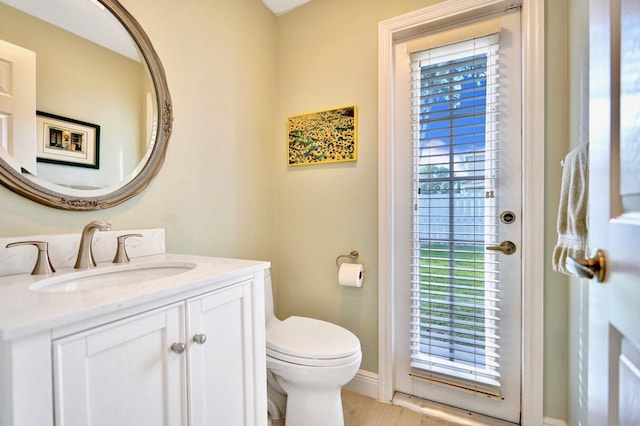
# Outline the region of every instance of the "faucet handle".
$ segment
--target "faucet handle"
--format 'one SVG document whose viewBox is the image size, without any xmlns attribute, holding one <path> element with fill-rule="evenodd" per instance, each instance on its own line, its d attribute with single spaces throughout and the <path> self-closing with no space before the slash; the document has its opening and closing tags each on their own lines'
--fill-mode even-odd
<svg viewBox="0 0 640 426">
<path fill-rule="evenodd" d="M 7 244 L 6 247 L 7 248 L 24 245 L 33 245 L 38 248 L 38 252 L 36 262 L 33 271 L 30 273 L 33 275 L 42 275 L 40 274 L 48 275 L 56 272 L 52 265 L 48 253 L 48 242 L 40 241 L 21 241 Z"/>
<path fill-rule="evenodd" d="M 117 248 L 115 256 L 112 263 L 129 263 L 130 261 L 126 250 L 126 246 L 125 242 L 127 238 L 132 237 L 143 237 L 143 234 L 126 234 L 117 237 Z"/>
</svg>

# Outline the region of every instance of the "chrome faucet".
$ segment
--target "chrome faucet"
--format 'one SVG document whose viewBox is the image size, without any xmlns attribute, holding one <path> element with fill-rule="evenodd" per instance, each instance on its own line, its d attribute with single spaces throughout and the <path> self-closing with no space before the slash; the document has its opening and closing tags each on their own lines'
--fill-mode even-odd
<svg viewBox="0 0 640 426">
<path fill-rule="evenodd" d="M 95 267 L 96 265 L 92 250 L 92 238 L 96 230 L 105 231 L 111 230 L 111 224 L 103 221 L 92 221 L 83 228 L 76 262 L 74 268 L 77 269 L 87 269 Z"/>
</svg>

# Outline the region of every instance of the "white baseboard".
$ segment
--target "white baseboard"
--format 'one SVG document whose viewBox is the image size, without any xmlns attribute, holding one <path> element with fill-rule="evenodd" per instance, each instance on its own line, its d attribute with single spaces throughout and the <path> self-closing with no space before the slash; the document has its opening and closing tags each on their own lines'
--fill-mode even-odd
<svg viewBox="0 0 640 426">
<path fill-rule="evenodd" d="M 344 387 L 344 389 L 351 391 L 373 398 L 377 400 L 378 398 L 378 374 L 370 372 L 363 370 L 359 370 L 355 377 L 348 383 Z"/>
<path fill-rule="evenodd" d="M 562 420 L 552 418 L 548 417 L 544 417 L 544 426 L 567 426 L 566 422 Z"/>
</svg>

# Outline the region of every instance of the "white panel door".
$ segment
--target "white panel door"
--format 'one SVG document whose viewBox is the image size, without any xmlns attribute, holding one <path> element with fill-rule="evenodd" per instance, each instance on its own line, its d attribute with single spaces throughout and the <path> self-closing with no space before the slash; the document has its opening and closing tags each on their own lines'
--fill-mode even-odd
<svg viewBox="0 0 640 426">
<path fill-rule="evenodd" d="M 589 221 L 590 247 L 604 250 L 607 262 L 605 283 L 598 284 L 594 279 L 589 288 L 588 415 L 590 425 L 630 426 L 640 424 L 640 205 L 640 184 L 638 168 L 640 164 L 640 3 L 636 0 L 590 0 L 590 124 Z"/>
<path fill-rule="evenodd" d="M 170 426 L 187 425 L 186 408 L 186 353 L 177 353 L 171 350 L 172 343 L 184 342 L 184 304 L 181 303 L 56 340 L 53 344 L 55 419 L 56 426 Z"/>
<path fill-rule="evenodd" d="M 254 418 L 253 361 L 251 302 L 250 283 L 245 283 L 226 290 L 220 291 L 188 301 L 188 327 L 190 400 L 189 407 L 190 425 L 195 426 L 251 426 L 258 424 Z"/>
<path fill-rule="evenodd" d="M 35 175 L 36 172 L 36 56 L 34 52 L 16 45 L 0 40 L 0 157 L 12 166 L 19 173 L 24 168 Z"/>
</svg>

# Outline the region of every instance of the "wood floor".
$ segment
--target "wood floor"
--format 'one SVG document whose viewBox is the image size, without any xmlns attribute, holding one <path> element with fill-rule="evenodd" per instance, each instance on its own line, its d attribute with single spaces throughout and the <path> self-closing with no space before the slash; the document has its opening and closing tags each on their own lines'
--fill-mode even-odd
<svg viewBox="0 0 640 426">
<path fill-rule="evenodd" d="M 342 395 L 343 407 L 345 422 L 345 426 L 456 426 L 459 424 L 443 420 L 430 417 L 405 408 L 400 407 L 390 404 L 379 402 L 373 399 L 354 392 L 343 390 Z"/>
</svg>

